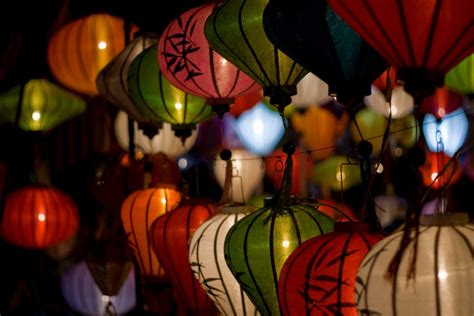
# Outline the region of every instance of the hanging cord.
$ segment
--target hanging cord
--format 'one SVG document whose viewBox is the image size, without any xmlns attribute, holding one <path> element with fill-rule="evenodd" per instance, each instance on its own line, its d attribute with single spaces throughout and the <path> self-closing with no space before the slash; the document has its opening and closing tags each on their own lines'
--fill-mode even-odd
<svg viewBox="0 0 474 316">
<path fill-rule="evenodd" d="M 109 297 L 109 300 L 106 306 L 104 315 L 107 316 L 117 316 L 118 314 L 116 309 Z"/>
<path fill-rule="evenodd" d="M 232 153 L 229 149 L 225 149 L 220 152 L 220 157 L 224 162 L 225 160 L 225 179 L 223 189 L 222 196 L 218 204 L 223 205 L 227 204 L 231 202 L 232 188 L 232 160 L 231 162 Z"/>
</svg>

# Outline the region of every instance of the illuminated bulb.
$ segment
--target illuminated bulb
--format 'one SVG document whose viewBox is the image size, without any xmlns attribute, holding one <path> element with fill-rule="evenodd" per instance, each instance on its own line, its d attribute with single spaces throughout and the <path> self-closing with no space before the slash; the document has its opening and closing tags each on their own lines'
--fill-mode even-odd
<svg viewBox="0 0 474 316">
<path fill-rule="evenodd" d="M 45 220 L 45 214 L 41 213 L 38 215 L 38 220 L 42 222 L 46 221 Z"/>
<path fill-rule="evenodd" d="M 448 275 L 448 273 L 446 271 L 442 270 L 441 269 L 438 273 L 438 278 L 441 280 L 446 280 Z"/>
<path fill-rule="evenodd" d="M 178 102 L 175 104 L 176 111 L 177 110 L 181 110 L 182 108 L 182 104 Z"/>
<path fill-rule="evenodd" d="M 34 121 L 38 121 L 41 117 L 41 115 L 39 111 L 36 111 L 32 113 L 32 118 Z"/>
<path fill-rule="evenodd" d="M 227 60 L 223 58 L 221 60 L 221 64 L 224 65 L 228 64 L 227 63 Z"/>
<path fill-rule="evenodd" d="M 376 172 L 379 174 L 383 173 L 384 169 L 383 165 L 380 163 L 376 165 Z"/>
<path fill-rule="evenodd" d="M 107 295 L 102 295 L 102 300 L 104 303 L 108 303 L 110 299 L 111 298 Z"/>
<path fill-rule="evenodd" d="M 286 248 L 288 248 L 290 243 L 289 240 L 285 240 L 282 242 L 282 246 Z"/>
<path fill-rule="evenodd" d="M 260 135 L 263 133 L 264 125 L 262 121 L 262 120 L 257 119 L 253 122 L 252 126 L 253 132 Z"/>
<path fill-rule="evenodd" d="M 431 180 L 434 181 L 438 175 L 439 174 L 435 172 L 431 174 Z"/>
<path fill-rule="evenodd" d="M 341 182 L 345 180 L 345 173 L 343 172 L 337 172 L 336 177 L 337 181 Z"/>
<path fill-rule="evenodd" d="M 104 41 L 100 41 L 98 44 L 98 48 L 102 50 L 106 49 L 107 45 L 108 44 Z"/>
<path fill-rule="evenodd" d="M 166 198 L 162 198 L 161 201 L 162 204 L 166 204 L 167 202 Z"/>
<path fill-rule="evenodd" d="M 391 107 L 392 116 L 396 116 L 398 112 L 398 109 L 395 107 Z"/>
<path fill-rule="evenodd" d="M 443 108 L 439 108 L 437 112 L 438 116 L 440 117 L 444 117 L 446 113 L 445 109 Z"/>
<path fill-rule="evenodd" d="M 396 157 L 400 157 L 403 153 L 403 151 L 400 147 L 396 147 L 398 148 L 395 148 L 394 152 Z"/>
<path fill-rule="evenodd" d="M 178 161 L 178 165 L 180 169 L 185 169 L 187 167 L 188 163 L 186 159 L 184 158 L 180 158 Z"/>
</svg>

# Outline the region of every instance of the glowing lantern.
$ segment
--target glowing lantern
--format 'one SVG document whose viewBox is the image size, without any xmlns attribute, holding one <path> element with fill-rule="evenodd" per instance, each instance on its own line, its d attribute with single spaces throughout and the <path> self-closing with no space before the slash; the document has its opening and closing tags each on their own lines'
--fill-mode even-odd
<svg viewBox="0 0 474 316">
<path fill-rule="evenodd" d="M 191 131 L 195 129 L 196 124 L 206 120 L 212 116 L 212 112 L 210 107 L 206 105 L 206 100 L 202 98 L 184 92 L 175 87 L 164 77 L 159 68 L 157 57 L 157 44 L 141 52 L 131 64 L 129 72 L 128 83 L 128 88 L 130 96 L 139 111 L 145 115 L 150 115 L 155 119 L 170 123 L 177 136 L 184 140 L 191 135 Z"/>
<path fill-rule="evenodd" d="M 44 249 L 49 246 L 68 239 L 72 237 L 77 231 L 79 227 L 79 216 L 76 205 L 71 198 L 64 193 L 56 189 L 49 187 L 35 187 L 31 186 L 22 188 L 15 191 L 6 196 L 5 206 L 3 210 L 2 226 L 1 230 L 3 239 L 10 243 L 20 247 L 35 249 Z"/>
<path fill-rule="evenodd" d="M 423 99 L 420 110 L 426 113 L 429 113 L 435 116 L 439 119 L 461 107 L 464 101 L 462 96 L 443 87 L 444 88 L 437 88 L 434 93 L 434 94 L 430 96 Z"/>
<path fill-rule="evenodd" d="M 341 222 L 356 221 L 357 219 L 356 215 L 353 212 L 350 206 L 337 202 L 333 200 L 325 199 L 319 200 L 319 198 L 315 204 L 317 210 L 327 215 L 332 218 L 336 222 Z"/>
<path fill-rule="evenodd" d="M 263 100 L 263 90 L 259 90 L 245 95 L 243 95 L 235 98 L 234 103 L 231 105 L 230 112 L 233 116 L 237 117 L 245 111 L 248 110 L 254 106 L 259 102 Z"/>
<path fill-rule="evenodd" d="M 377 113 L 386 117 L 389 117 L 390 113 L 391 113 L 393 119 L 396 119 L 405 117 L 412 113 L 414 109 L 414 101 L 413 97 L 404 90 L 403 86 L 395 86 L 391 92 L 391 96 L 390 103 L 386 102 L 385 95 L 376 87 L 372 85 L 372 93 L 370 96 L 366 96 L 364 99 L 365 104 L 372 110 Z"/>
<path fill-rule="evenodd" d="M 155 280 L 160 281 L 165 279 L 165 272 L 161 264 L 157 259 L 152 251 L 152 244 L 148 232 L 154 220 L 170 211 L 177 206 L 181 198 L 180 192 L 170 188 L 151 188 L 137 191 L 128 196 L 122 205 L 121 214 L 122 224 L 131 244 L 143 278 L 153 281 Z"/>
<path fill-rule="evenodd" d="M 212 315 L 213 304 L 202 287 L 194 276 L 189 263 L 189 251 L 188 249 L 189 241 L 196 229 L 212 216 L 215 212 L 213 204 L 203 204 L 196 202 L 188 201 L 180 205 L 171 212 L 156 219 L 153 223 L 149 231 L 150 238 L 152 239 L 153 250 L 161 263 L 167 274 L 174 289 L 179 308 L 184 310 L 188 313 L 207 315 Z"/>
<path fill-rule="evenodd" d="M 222 113 L 227 111 L 234 98 L 262 88 L 259 85 L 236 67 L 210 48 L 204 33 L 205 22 L 217 4 L 207 4 L 187 11 L 171 22 L 164 31 L 158 47 L 158 60 L 163 74 L 173 85 L 191 94 L 207 98 L 209 104 L 214 107 L 214 111 Z"/>
<path fill-rule="evenodd" d="M 125 280 L 121 286 L 120 291 L 114 295 L 107 295 L 103 293 L 96 283 L 85 261 L 80 261 L 67 269 L 61 276 L 61 290 L 66 302 L 73 310 L 78 312 L 83 315 L 108 315 L 110 314 L 123 315 L 132 310 L 136 304 L 136 295 L 134 270 L 130 269 Z"/>
<path fill-rule="evenodd" d="M 224 256 L 224 241 L 227 234 L 230 229 L 236 222 L 255 210 L 255 207 L 231 205 L 223 207 L 220 211 L 205 222 L 195 231 L 189 245 L 189 261 L 195 276 L 199 281 L 209 296 L 214 302 L 222 315 L 258 315 L 255 307 L 244 292 L 226 264 Z"/>
<path fill-rule="evenodd" d="M 461 94 L 467 95 L 471 97 L 471 99 L 474 94 L 474 54 L 472 54 L 466 58 L 453 68 L 446 74 L 445 80 L 445 84 L 448 88 Z"/>
<path fill-rule="evenodd" d="M 375 197 L 374 202 L 375 200 L 376 212 L 377 216 L 383 229 L 389 230 L 394 225 L 398 225 L 405 220 L 405 216 L 408 205 L 407 204 L 407 200 L 394 194 L 393 192 L 389 192 L 385 195 L 379 195 Z"/>
<path fill-rule="evenodd" d="M 262 103 L 259 103 L 249 110 L 241 114 L 239 118 L 236 121 L 236 132 L 238 136 L 247 150 L 256 155 L 265 156 L 271 153 L 275 148 L 284 135 L 284 127 L 280 115 L 276 112 L 271 110 Z"/>
<path fill-rule="evenodd" d="M 124 20 L 107 14 L 93 14 L 88 16 L 72 21 L 62 27 L 59 31 L 54 34 L 49 43 L 48 48 L 48 65 L 55 78 L 65 86 L 77 92 L 89 95 L 99 95 L 96 85 L 96 78 L 99 72 L 115 57 L 125 48 Z"/>
<path fill-rule="evenodd" d="M 474 268 L 472 256 L 472 250 L 474 246 L 474 226 L 468 224 L 468 215 L 461 213 L 455 213 L 447 215 L 420 216 L 419 234 L 417 246 L 415 275 L 413 280 L 406 280 L 414 245 L 412 241 L 405 250 L 406 254 L 402 257 L 398 271 L 388 282 L 385 275 L 390 262 L 399 248 L 403 232 L 396 233 L 378 242 L 366 256 L 359 268 L 356 287 L 356 296 L 359 311 L 363 314 L 380 315 L 470 315 L 474 313 L 474 305 L 471 300 L 474 292 Z"/>
<path fill-rule="evenodd" d="M 232 171 L 233 176 L 231 186 L 231 199 L 236 202 L 244 203 L 248 201 L 262 184 L 263 179 L 265 172 L 261 159 L 251 154 L 243 149 L 233 149 L 231 157 L 233 170 Z M 218 154 L 213 165 L 213 172 L 219 185 L 223 188 L 225 183 L 226 169 L 226 161 L 222 160 Z"/>
<path fill-rule="evenodd" d="M 328 188 L 335 191 L 344 191 L 354 186 L 361 184 L 360 170 L 359 165 L 348 164 L 347 157 L 343 156 L 332 156 L 332 157 L 317 163 L 313 168 L 311 179 L 314 184 L 324 188 Z"/>
<path fill-rule="evenodd" d="M 308 73 L 297 85 L 297 94 L 292 97 L 292 104 L 297 108 L 306 108 L 312 105 L 320 105 L 324 104 L 333 100 L 329 95 L 328 88 L 327 84 L 312 73 Z"/>
<path fill-rule="evenodd" d="M 16 123 L 18 119 L 18 126 L 26 131 L 47 131 L 64 122 L 84 112 L 86 108 L 86 104 L 83 99 L 64 89 L 59 87 L 44 79 L 35 79 L 27 82 L 26 84 L 18 86 L 0 95 L 0 121 Z"/>
<path fill-rule="evenodd" d="M 423 182 L 425 186 L 430 186 L 433 182 L 433 189 L 439 189 L 445 186 L 453 184 L 459 180 L 462 174 L 462 170 L 459 165 L 456 159 L 450 164 L 442 175 L 438 177 L 438 175 L 449 161 L 449 157 L 443 153 L 439 153 L 427 152 L 424 164 L 419 168 L 422 174 Z"/>
<path fill-rule="evenodd" d="M 271 97 L 271 104 L 278 104 L 280 111 L 292 102 L 290 96 L 296 94 L 296 85 L 304 76 L 308 72 L 279 50 L 268 40 L 263 27 L 262 17 L 264 9 L 269 2 L 268 0 L 257 0 L 250 2 L 239 0 L 229 0 L 216 8 L 206 21 L 205 34 L 211 47 L 228 60 L 264 87 L 264 94 Z"/>
<path fill-rule="evenodd" d="M 354 297 L 354 291 L 358 268 L 364 257 L 375 243 L 381 240 L 383 236 L 368 232 L 368 224 L 353 222 L 349 223 L 336 223 L 334 232 L 309 239 L 296 248 L 286 261 L 280 274 L 279 287 L 279 298 L 282 315 L 358 315 L 356 303 Z"/>
</svg>

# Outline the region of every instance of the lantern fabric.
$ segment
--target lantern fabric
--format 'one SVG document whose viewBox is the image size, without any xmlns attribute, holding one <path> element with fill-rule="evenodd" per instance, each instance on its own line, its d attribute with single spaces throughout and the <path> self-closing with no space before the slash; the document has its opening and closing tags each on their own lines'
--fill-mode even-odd
<svg viewBox="0 0 474 316">
<path fill-rule="evenodd" d="M 232 158 L 231 156 L 232 166 L 231 193 L 231 200 L 235 202 L 242 203 L 248 202 L 263 184 L 263 180 L 265 173 L 264 165 L 262 165 L 262 160 L 243 149 L 232 149 Z M 226 161 L 222 160 L 219 155 L 216 155 L 213 165 L 213 173 L 220 187 L 223 188 L 225 184 L 226 168 Z"/>
<path fill-rule="evenodd" d="M 457 92 L 464 95 L 468 95 L 472 97 L 474 94 L 474 54 L 471 54 L 450 70 L 446 75 L 445 80 L 445 84 L 447 88 Z"/>
<path fill-rule="evenodd" d="M 333 100 L 333 98 L 329 96 L 328 85 L 312 73 L 308 73 L 302 80 L 298 82 L 297 87 L 297 94 L 292 97 L 292 104 L 297 108 L 306 108 L 312 105 L 320 105 L 324 104 Z"/>
<path fill-rule="evenodd" d="M 296 248 L 285 262 L 280 275 L 278 292 L 282 315 L 358 315 L 357 307 L 354 296 L 354 292 L 358 268 L 360 264 L 373 245 L 382 239 L 382 235 L 368 232 L 368 224 L 357 222 L 348 222 L 346 223 L 336 223 L 334 232 L 311 238 Z"/>
<path fill-rule="evenodd" d="M 96 85 L 96 77 L 103 68 L 125 48 L 125 44 L 124 23 L 123 19 L 106 14 L 93 14 L 72 21 L 60 28 L 51 38 L 48 45 L 47 59 L 50 71 L 59 82 L 68 88 L 79 93 L 94 96 L 99 94 Z"/>
<path fill-rule="evenodd" d="M 385 195 L 379 195 L 374 198 L 376 210 L 375 210 L 380 223 L 383 229 L 389 229 L 393 225 L 401 224 L 405 220 L 405 216 L 408 205 L 406 199 L 398 196 L 392 192 Z"/>
<path fill-rule="evenodd" d="M 330 199 L 318 199 L 315 205 L 316 209 L 321 212 L 327 215 L 331 218 L 336 222 L 340 222 L 357 221 L 357 217 L 350 206 L 335 201 Z"/>
<path fill-rule="evenodd" d="M 231 205 L 222 207 L 220 211 L 205 222 L 197 229 L 190 240 L 189 249 L 189 260 L 193 273 L 206 291 L 208 296 L 213 300 L 222 315 L 236 316 L 251 315 L 258 315 L 256 308 L 245 293 L 229 269 L 225 261 L 224 254 L 224 243 L 226 235 L 232 226 L 238 221 L 257 208 L 243 205 Z"/>
<path fill-rule="evenodd" d="M 312 183 L 324 189 L 327 188 L 334 191 L 345 191 L 354 186 L 361 184 L 360 170 L 359 165 L 348 164 L 347 157 L 343 156 L 338 156 L 336 155 L 322 161 L 314 165 L 311 176 Z"/>
<path fill-rule="evenodd" d="M 83 315 L 108 315 L 111 313 L 118 315 L 124 315 L 135 307 L 136 303 L 136 289 L 134 269 L 130 269 L 125 280 L 118 293 L 113 296 L 104 295 L 96 284 L 88 267 L 84 261 L 79 261 L 68 268 L 61 276 L 61 291 L 66 302 L 71 309 Z"/>
<path fill-rule="evenodd" d="M 193 274 L 189 261 L 189 252 L 188 247 L 190 239 L 198 228 L 216 212 L 214 205 L 195 201 L 186 201 L 169 213 L 156 219 L 153 223 L 150 229 L 149 234 L 152 240 L 153 250 L 161 263 L 167 274 L 174 289 L 179 309 L 183 309 L 188 313 L 200 313 L 203 315 L 212 315 L 211 311 L 214 307 L 212 302 Z"/>
<path fill-rule="evenodd" d="M 233 104 L 232 104 L 230 108 L 230 112 L 233 116 L 238 117 L 244 112 L 248 110 L 254 106 L 260 101 L 262 101 L 264 97 L 263 95 L 263 91 L 262 90 L 258 90 L 248 94 L 236 97 Z"/>
<path fill-rule="evenodd" d="M 394 66 L 389 66 L 387 70 L 382 73 L 372 84 L 374 86 L 378 89 L 385 94 L 388 91 L 389 87 L 392 91 L 398 85 L 396 68 L 392 67 Z"/>
<path fill-rule="evenodd" d="M 281 116 L 275 111 L 270 110 L 269 108 L 262 103 L 259 103 L 249 110 L 242 113 L 236 121 L 236 133 L 246 149 L 254 155 L 266 156 L 272 152 L 283 137 L 285 132 Z"/>
<path fill-rule="evenodd" d="M 269 1 L 265 0 L 246 1 L 240 0 L 229 0 L 217 7 L 206 21 L 205 34 L 210 46 L 220 54 L 264 87 L 264 95 L 274 97 L 273 103 L 281 103 L 281 110 L 291 102 L 289 96 L 296 94 L 296 84 L 306 75 L 307 71 L 278 49 L 269 41 L 264 31 L 262 19 L 263 12 Z M 282 96 L 286 100 L 279 100 Z"/>
<path fill-rule="evenodd" d="M 57 189 L 51 187 L 33 186 L 27 186 L 19 189 L 7 195 L 6 197 L 1 226 L 2 238 L 6 241 L 16 246 L 31 249 L 43 249 L 72 237 L 79 230 L 79 216 L 76 205 L 70 197 Z"/>
<path fill-rule="evenodd" d="M 310 238 L 332 231 L 334 225 L 332 219 L 310 207 L 297 204 L 291 204 L 278 213 L 272 210 L 271 206 L 264 207 L 248 215 L 236 223 L 227 234 L 224 246 L 224 250 L 226 261 L 231 271 L 262 315 L 281 315 L 278 300 L 278 282 L 281 268 L 288 257 L 301 243 Z"/>
<path fill-rule="evenodd" d="M 454 213 L 445 215 L 421 216 L 420 219 L 415 278 L 407 281 L 407 273 L 414 243 L 410 243 L 400 263 L 400 267 L 393 279 L 387 281 L 385 274 L 387 268 L 398 248 L 402 238 L 403 232 L 393 234 L 376 244 L 366 256 L 359 268 L 356 287 L 356 297 L 359 311 L 364 314 L 381 315 L 472 315 L 474 311 L 474 303 L 472 299 L 474 292 L 474 266 L 472 256 L 472 250 L 474 246 L 474 226 L 468 223 L 468 215 L 461 213 Z"/>
<path fill-rule="evenodd" d="M 451 91 L 444 87 L 440 88 L 437 88 L 431 96 L 424 98 L 420 108 L 420 111 L 424 113 L 429 113 L 435 116 L 439 119 L 452 112 L 456 110 L 463 105 L 464 101 L 462 96 L 455 92 Z"/>
<path fill-rule="evenodd" d="M 439 189 L 445 186 L 451 185 L 457 182 L 461 178 L 462 174 L 462 170 L 459 165 L 457 158 L 449 165 L 443 174 L 438 179 L 437 176 L 443 169 L 450 159 L 446 154 L 440 153 L 426 152 L 426 156 L 424 164 L 419 167 L 422 175 L 423 183 L 426 187 L 432 185 L 433 189 Z"/>
<path fill-rule="evenodd" d="M 152 242 L 149 236 L 148 232 L 154 220 L 175 208 L 181 200 L 181 196 L 179 192 L 171 188 L 151 188 L 136 191 L 129 195 L 122 204 L 121 213 L 122 224 L 125 232 L 133 249 L 142 277 L 148 280 L 155 280 L 160 281 L 166 279 L 165 272 L 161 264 L 157 259 L 152 251 Z"/>
<path fill-rule="evenodd" d="M 23 85 L 17 86 L 1 94 L 0 95 L 0 121 L 16 124 L 18 114 L 18 126 L 25 131 L 47 131 L 68 120 L 84 112 L 86 108 L 86 102 L 80 97 L 52 83 L 45 79 L 31 79 Z"/>
<path fill-rule="evenodd" d="M 432 114 L 426 114 L 423 120 L 423 128 L 422 128 L 424 137 L 430 151 L 435 152 L 441 151 L 452 157 L 464 143 L 468 134 L 469 126 L 468 119 L 463 108 L 459 108 L 440 119 L 436 119 Z"/>
<path fill-rule="evenodd" d="M 413 97 L 405 91 L 403 86 L 395 86 L 391 93 L 390 103 L 386 101 L 385 95 L 376 87 L 373 84 L 371 95 L 365 97 L 364 102 L 367 106 L 369 108 L 375 112 L 388 118 L 391 112 L 392 119 L 397 119 L 402 118 L 407 116 L 413 112 L 415 106 Z"/>
</svg>

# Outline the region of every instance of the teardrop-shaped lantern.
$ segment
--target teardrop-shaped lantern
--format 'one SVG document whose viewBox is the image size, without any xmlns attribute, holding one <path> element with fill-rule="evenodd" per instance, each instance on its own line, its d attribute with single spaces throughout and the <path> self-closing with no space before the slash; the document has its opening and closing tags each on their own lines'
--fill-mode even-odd
<svg viewBox="0 0 474 316">
<path fill-rule="evenodd" d="M 445 80 L 445 84 L 448 88 L 461 94 L 467 95 L 472 98 L 474 95 L 474 54 L 472 54 L 466 58 L 450 70 L 446 75 Z"/>
<path fill-rule="evenodd" d="M 297 108 L 306 108 L 312 105 L 320 105 L 324 104 L 333 100 L 333 98 L 329 96 L 329 92 L 327 83 L 326 83 L 313 74 L 309 72 L 302 80 L 298 82 L 297 87 L 297 94 L 292 97 L 292 104 Z"/>
<path fill-rule="evenodd" d="M 429 113 L 435 116 L 439 119 L 452 112 L 456 110 L 463 105 L 464 101 L 462 95 L 449 90 L 445 87 L 437 88 L 431 96 L 424 98 L 424 99 L 419 109 L 424 113 Z"/>
<path fill-rule="evenodd" d="M 18 126 L 26 131 L 47 131 L 64 122 L 84 112 L 86 108 L 86 102 L 78 96 L 52 83 L 45 79 L 33 79 L 22 85 L 17 86 L 8 91 L 0 94 L 0 121 L 14 123 L 18 122 Z"/>
<path fill-rule="evenodd" d="M 461 178 L 462 174 L 462 170 L 456 157 L 446 168 L 443 174 L 438 177 L 438 175 L 445 167 L 448 163 L 450 159 L 446 154 L 442 153 L 427 152 L 424 164 L 419 167 L 419 169 L 422 175 L 423 183 L 427 187 L 432 185 L 433 189 L 439 189 L 452 184 L 456 183 Z"/>
<path fill-rule="evenodd" d="M 446 215 L 421 216 L 420 221 L 415 275 L 413 280 L 407 279 L 414 242 L 412 240 L 406 249 L 406 254 L 402 257 L 398 271 L 390 281 L 385 276 L 388 266 L 398 249 L 404 232 L 398 232 L 377 243 L 364 259 L 359 268 L 355 292 L 359 311 L 366 315 L 404 315 L 408 316 L 421 315 L 472 315 L 474 311 L 472 296 L 474 292 L 474 266 L 472 256 L 472 250 L 474 246 L 474 226 L 468 223 L 468 214 L 455 213 Z"/>
<path fill-rule="evenodd" d="M 281 307 L 282 315 L 348 315 L 358 316 L 357 307 L 354 295 L 358 267 L 373 245 L 382 239 L 382 235 L 368 232 L 368 224 L 357 222 L 346 223 L 336 223 L 334 232 L 311 238 L 300 245 L 285 262 L 280 275 L 279 286 L 279 299 Z"/>
<path fill-rule="evenodd" d="M 163 32 L 158 48 L 158 60 L 164 76 L 174 85 L 182 90 L 192 94 L 206 98 L 216 112 L 226 112 L 235 97 L 257 90 L 261 88 L 257 83 L 220 55 L 210 47 L 205 36 L 204 29 L 206 20 L 217 5 L 213 3 L 197 7 L 187 11 L 171 22 Z"/>
<path fill-rule="evenodd" d="M 49 42 L 48 49 L 48 65 L 52 73 L 58 81 L 71 90 L 84 94 L 91 95 L 99 95 L 96 84 L 96 78 L 99 72 L 114 58 L 125 48 L 125 36 L 124 23 L 123 19 L 106 14 L 93 14 L 72 21 L 60 28 L 52 37 Z"/>
<path fill-rule="evenodd" d="M 70 197 L 64 193 L 54 188 L 49 187 L 31 186 L 19 189 L 7 195 L 3 212 L 1 227 L 2 238 L 6 241 L 17 246 L 32 249 L 43 249 L 49 246 L 68 239 L 72 237 L 79 229 L 79 216 L 76 205 Z"/>
<path fill-rule="evenodd" d="M 197 123 L 207 120 L 213 115 L 211 109 L 206 103 L 206 99 L 186 93 L 172 85 L 163 75 L 159 68 L 157 57 L 157 44 L 141 52 L 131 64 L 129 72 L 128 83 L 128 87 L 130 96 L 139 111 L 145 115 L 150 115 L 155 119 L 170 123 L 177 136 L 185 139 L 191 135 L 191 131 L 195 129 Z"/>
<path fill-rule="evenodd" d="M 273 97 L 271 103 L 279 105 L 280 110 L 291 102 L 290 96 L 296 94 L 296 85 L 308 72 L 275 47 L 268 39 L 263 29 L 262 14 L 269 0 L 255 0 L 251 2 L 243 0 L 229 0 L 217 7 L 207 20 L 205 27 L 205 34 L 211 47 L 228 60 L 264 87 L 264 95 Z"/>
<path fill-rule="evenodd" d="M 372 110 L 377 113 L 386 117 L 389 117 L 390 113 L 391 113 L 393 119 L 403 118 L 407 116 L 413 112 L 415 106 L 413 97 L 405 91 L 403 86 L 395 86 L 392 90 L 391 94 L 390 103 L 386 101 L 385 95 L 376 87 L 373 84 L 371 95 L 364 98 L 365 104 Z"/>
<path fill-rule="evenodd" d="M 317 163 L 313 168 L 311 177 L 312 183 L 322 188 L 328 188 L 335 191 L 344 191 L 357 185 L 361 184 L 360 169 L 358 165 L 348 164 L 347 157 L 343 156 L 334 156 Z"/>
</svg>

